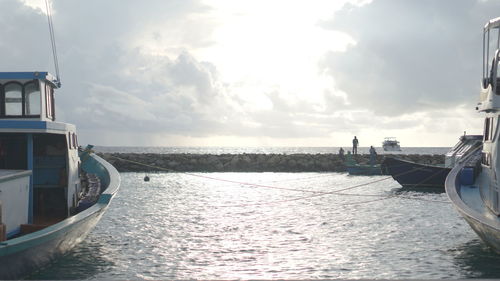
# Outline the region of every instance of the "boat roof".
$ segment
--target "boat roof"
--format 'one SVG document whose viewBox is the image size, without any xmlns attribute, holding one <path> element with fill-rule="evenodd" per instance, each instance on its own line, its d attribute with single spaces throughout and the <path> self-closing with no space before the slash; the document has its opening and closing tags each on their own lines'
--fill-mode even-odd
<svg viewBox="0 0 500 281">
<path fill-rule="evenodd" d="M 75 132 L 76 130 L 75 125 L 67 123 L 57 122 L 51 121 L 29 120 L 12 120 L 0 120 L 0 133 L 46 133 L 65 134 L 70 131 Z"/>
<path fill-rule="evenodd" d="M 495 28 L 499 28 L 500 26 L 500 17 L 498 17 L 493 19 L 492 19 L 487 22 L 484 27 L 484 31 Z"/>
<path fill-rule="evenodd" d="M 35 71 L 33 72 L 0 72 L 0 80 L 35 80 L 35 79 L 44 81 L 49 83 L 55 88 L 60 88 L 60 82 L 51 74 L 47 72 L 43 72 Z"/>
</svg>

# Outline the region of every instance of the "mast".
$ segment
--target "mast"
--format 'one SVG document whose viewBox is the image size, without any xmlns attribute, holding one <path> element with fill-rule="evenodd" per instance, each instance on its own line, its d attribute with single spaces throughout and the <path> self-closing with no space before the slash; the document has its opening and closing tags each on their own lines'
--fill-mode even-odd
<svg viewBox="0 0 500 281">
<path fill-rule="evenodd" d="M 47 17 L 51 42 L 54 64 L 56 74 L 56 78 L 57 82 L 56 83 L 58 87 L 61 87 L 61 82 L 60 78 L 59 65 L 58 61 L 56 44 L 55 39 L 55 34 L 53 26 L 52 15 L 51 6 L 49 2 L 49 0 L 45 0 L 46 7 L 47 13 Z"/>
</svg>

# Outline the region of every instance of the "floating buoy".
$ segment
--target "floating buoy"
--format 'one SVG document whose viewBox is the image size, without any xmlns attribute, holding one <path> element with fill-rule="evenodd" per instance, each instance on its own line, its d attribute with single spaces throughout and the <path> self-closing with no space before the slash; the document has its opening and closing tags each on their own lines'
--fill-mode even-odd
<svg viewBox="0 0 500 281">
<path fill-rule="evenodd" d="M 146 175 L 144 178 L 144 181 L 147 182 L 150 180 L 149 176 Z"/>
</svg>

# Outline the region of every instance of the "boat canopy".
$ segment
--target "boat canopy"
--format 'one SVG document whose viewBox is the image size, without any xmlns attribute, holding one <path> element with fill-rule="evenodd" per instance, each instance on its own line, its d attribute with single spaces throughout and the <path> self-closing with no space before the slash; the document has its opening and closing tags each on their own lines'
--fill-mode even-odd
<svg viewBox="0 0 500 281">
<path fill-rule="evenodd" d="M 40 72 L 37 71 L 33 72 L 0 72 L 0 80 L 41 80 L 45 82 L 47 82 L 53 86 L 53 88 L 60 88 L 60 84 L 55 77 L 51 74 L 47 72 Z"/>
<path fill-rule="evenodd" d="M 500 17 L 498 17 L 493 19 L 492 19 L 487 22 L 484 27 L 485 32 L 487 30 L 489 30 L 495 28 L 499 28 L 500 26 Z"/>
</svg>

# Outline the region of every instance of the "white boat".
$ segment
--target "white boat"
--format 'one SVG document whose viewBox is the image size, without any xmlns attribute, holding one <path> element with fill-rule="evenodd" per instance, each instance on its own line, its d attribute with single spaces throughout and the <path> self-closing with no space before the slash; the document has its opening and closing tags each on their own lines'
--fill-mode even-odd
<svg viewBox="0 0 500 281">
<path fill-rule="evenodd" d="M 454 206 L 483 241 L 500 253 L 500 189 L 499 185 L 500 169 L 500 126 L 499 118 L 500 108 L 500 79 L 498 69 L 500 59 L 499 46 L 499 38 L 500 18 L 496 18 L 486 23 L 483 36 L 483 74 L 479 102 L 475 110 L 485 114 L 483 143 L 483 147 L 480 155 L 463 159 L 457 166 L 450 171 L 445 183 L 446 192 Z"/>
<path fill-rule="evenodd" d="M 401 149 L 399 141 L 397 141 L 395 137 L 386 137 L 383 142 L 382 145 L 384 151 L 401 151 Z"/>
</svg>

